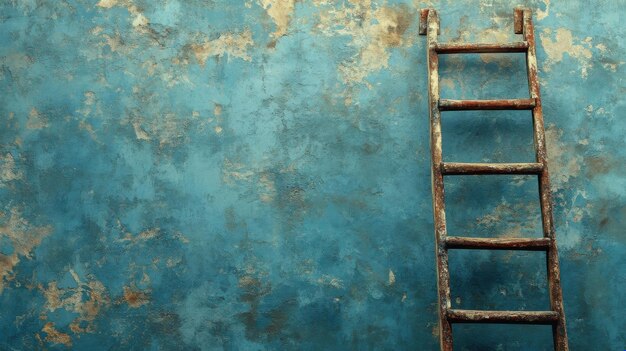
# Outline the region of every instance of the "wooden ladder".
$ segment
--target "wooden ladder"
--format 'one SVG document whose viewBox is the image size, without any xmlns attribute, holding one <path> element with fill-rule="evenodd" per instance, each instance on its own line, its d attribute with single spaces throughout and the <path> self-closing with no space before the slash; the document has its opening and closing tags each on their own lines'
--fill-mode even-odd
<svg viewBox="0 0 626 351">
<path fill-rule="evenodd" d="M 435 9 L 422 9 L 420 15 L 420 35 L 427 35 L 427 53 L 429 84 L 430 140 L 432 166 L 432 181 L 439 305 L 439 330 L 441 350 L 453 350 L 452 323 L 496 323 L 552 325 L 554 350 L 568 350 L 568 346 L 560 280 L 559 264 L 552 210 L 552 202 L 546 152 L 544 126 L 537 71 L 536 47 L 531 13 L 529 9 L 516 8 L 514 12 L 514 28 L 516 34 L 523 34 L 523 41 L 510 43 L 478 44 L 438 43 L 437 38 L 439 31 L 439 19 Z M 479 238 L 447 236 L 444 197 L 444 176 L 508 174 L 537 175 L 539 188 L 543 234 L 543 238 Z M 546 251 L 549 292 L 551 311 L 494 311 L 453 309 L 451 305 L 448 254 L 449 249 L 517 250 Z M 532 110 L 534 142 L 536 162 L 530 163 L 470 163 L 442 162 L 441 111 L 454 111 L 459 110 Z M 509 53 L 514 52 L 525 53 L 530 99 L 478 100 L 458 100 L 440 99 L 439 84 L 439 55 L 446 54 L 491 53 Z"/>
</svg>

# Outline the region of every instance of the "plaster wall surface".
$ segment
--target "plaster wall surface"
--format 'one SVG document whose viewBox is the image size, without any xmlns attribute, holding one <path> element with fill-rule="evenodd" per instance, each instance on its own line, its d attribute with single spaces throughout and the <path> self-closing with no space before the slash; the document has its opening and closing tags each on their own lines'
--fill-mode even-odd
<svg viewBox="0 0 626 351">
<path fill-rule="evenodd" d="M 568 331 L 572 350 L 621 350 L 626 346 L 624 302 L 626 238 L 625 59 L 624 1 L 496 1 L 158 0 L 0 0 L 0 350 L 438 350 L 435 262 L 430 185 L 425 38 L 418 36 L 419 8 L 433 6 L 441 13 L 441 41 L 513 41 L 513 6 L 522 4 L 534 10 L 538 54 Z M 518 237 L 542 235 L 535 177 L 483 176 L 446 179 L 447 215 L 450 235 Z M 460 309 L 548 309 L 544 253 L 452 252 L 450 260 L 453 306 Z M 444 161 L 533 162 L 531 115 L 527 112 L 448 112 L 443 115 Z M 522 98 L 528 95 L 523 54 L 447 56 L 441 59 L 441 89 L 443 98 Z M 551 328 L 542 326 L 455 326 L 455 341 L 458 350 L 551 350 Z"/>
</svg>

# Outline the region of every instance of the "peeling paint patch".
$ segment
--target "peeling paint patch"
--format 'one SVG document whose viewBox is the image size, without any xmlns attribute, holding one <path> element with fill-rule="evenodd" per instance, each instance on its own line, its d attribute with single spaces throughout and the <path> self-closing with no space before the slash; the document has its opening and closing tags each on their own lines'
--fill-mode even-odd
<svg viewBox="0 0 626 351">
<path fill-rule="evenodd" d="M 138 308 L 149 303 L 150 299 L 149 295 L 145 292 L 132 287 L 125 286 L 123 289 L 124 292 L 123 295 L 125 302 L 132 308 Z"/>
<path fill-rule="evenodd" d="M 0 212 L 0 238 L 5 237 L 11 242 L 14 251 L 10 254 L 0 253 L 0 293 L 2 293 L 6 283 L 12 279 L 13 270 L 20 261 L 21 258 L 32 259 L 32 250 L 39 245 L 44 238 L 52 233 L 52 226 L 43 226 L 37 227 L 32 225 L 22 216 L 21 211 L 16 207 L 12 207 L 8 215 L 4 212 Z"/>
<path fill-rule="evenodd" d="M 271 203 L 276 199 L 277 191 L 275 181 L 275 176 L 272 172 L 262 169 L 252 169 L 243 164 L 231 161 L 226 159 L 222 167 L 222 181 L 226 184 L 231 185 L 235 185 L 241 182 L 244 182 L 252 184 L 256 193 L 261 201 L 267 203 Z M 294 189 L 294 193 L 289 195 L 289 200 L 294 200 L 299 198 L 301 194 L 298 194 L 298 191 Z M 280 170 L 281 173 L 286 172 L 290 172 L 290 170 Z"/>
<path fill-rule="evenodd" d="M 22 179 L 23 175 L 23 172 L 17 168 L 15 162 L 14 158 L 11 153 L 6 153 L 4 156 L 0 154 L 0 188 L 5 187 L 8 182 L 16 180 Z"/>
<path fill-rule="evenodd" d="M 214 104 L 213 114 L 216 116 L 220 116 L 222 114 L 222 110 L 223 108 L 221 104 L 216 104 L 218 103 Z"/>
<path fill-rule="evenodd" d="M 512 41 L 512 32 L 504 30 L 501 28 L 495 29 L 489 28 L 480 32 L 478 35 L 479 42 L 494 43 L 503 43 Z M 481 60 L 486 63 L 495 62 L 500 63 L 505 62 L 509 62 L 509 59 L 501 57 L 503 55 L 491 54 L 480 54 Z"/>
<path fill-rule="evenodd" d="M 413 21 L 414 11 L 406 6 L 398 6 L 373 8 L 371 1 L 359 1 L 353 3 L 354 7 L 345 7 L 338 10 L 334 8 L 322 12 L 316 30 L 327 36 L 348 35 L 352 37 L 351 45 L 357 49 L 358 53 L 349 60 L 342 63 L 338 69 L 344 83 L 352 85 L 364 82 L 367 76 L 388 67 L 390 55 L 389 48 L 408 47 L 412 46 L 412 40 L 405 38 L 405 33 Z"/>
<path fill-rule="evenodd" d="M 146 26 L 149 24 L 149 20 L 141 13 L 137 13 L 136 12 L 135 17 L 132 22 L 133 27 L 139 27 Z"/>
<path fill-rule="evenodd" d="M 626 63 L 625 61 L 609 60 L 605 61 L 607 62 L 601 62 L 603 68 L 608 71 L 615 73 L 619 67 L 620 66 Z"/>
<path fill-rule="evenodd" d="M 341 279 L 327 275 L 324 275 L 316 280 L 319 285 L 328 286 L 338 289 L 343 289 L 343 282 Z"/>
<path fill-rule="evenodd" d="M 440 87 L 444 87 L 448 89 L 453 90 L 454 89 L 456 85 L 455 81 L 449 78 L 441 78 L 439 84 Z"/>
<path fill-rule="evenodd" d="M 49 322 L 44 325 L 42 331 L 47 334 L 45 340 L 54 344 L 62 344 L 66 346 L 72 346 L 72 341 L 70 336 L 57 330 L 53 322 Z"/>
<path fill-rule="evenodd" d="M 260 189 L 259 194 L 261 201 L 268 203 L 273 201 L 276 196 L 276 191 L 275 182 L 271 174 L 263 173 L 260 177 L 259 181 Z"/>
<path fill-rule="evenodd" d="M 160 230 L 159 228 L 153 228 L 146 230 L 139 233 L 134 239 L 135 241 L 140 240 L 142 241 L 149 240 L 154 238 L 159 234 Z"/>
<path fill-rule="evenodd" d="M 96 6 L 109 9 L 118 4 L 118 0 L 100 0 L 96 5 Z"/>
<path fill-rule="evenodd" d="M 545 6 L 545 10 L 540 10 L 542 9 L 537 8 L 536 12 L 536 16 L 538 20 L 542 20 L 549 16 L 550 14 L 550 7 L 551 3 L 550 0 L 543 0 L 543 2 Z"/>
<path fill-rule="evenodd" d="M 229 61 L 233 57 L 240 58 L 246 61 L 251 61 L 251 57 L 248 53 L 248 47 L 254 44 L 252 37 L 251 31 L 246 29 L 243 33 L 223 33 L 217 39 L 200 44 L 191 45 L 191 48 L 197 60 L 203 67 L 209 57 L 215 57 L 220 58 L 227 54 Z"/>
<path fill-rule="evenodd" d="M 110 305 L 110 299 L 105 287 L 99 280 L 91 279 L 87 282 L 82 282 L 77 273 L 70 269 L 69 272 L 76 284 L 76 288 L 69 288 L 63 289 L 59 288 L 57 282 L 53 281 L 47 284 L 45 288 L 40 285 L 39 288 L 43 293 L 46 299 L 45 308 L 47 312 L 53 312 L 58 309 L 62 309 L 79 314 L 71 323 L 70 328 L 74 334 L 95 332 L 95 326 L 94 321 L 102 309 Z"/>
<path fill-rule="evenodd" d="M 553 124 L 549 124 L 545 130 L 546 142 L 551 180 L 551 187 L 553 192 L 562 189 L 570 179 L 577 176 L 581 170 L 582 158 L 579 154 L 575 152 L 573 145 L 568 145 L 561 141 L 563 132 Z"/>
<path fill-rule="evenodd" d="M 272 34 L 273 41 L 270 44 L 270 46 L 275 46 L 277 40 L 281 37 L 287 34 L 288 29 L 295 6 L 296 0 L 260 0 L 260 5 L 265 9 L 267 14 L 272 18 L 276 26 L 276 30 Z"/>
<path fill-rule="evenodd" d="M 588 77 L 588 70 L 593 66 L 592 61 L 592 53 L 590 49 L 592 46 L 590 37 L 581 40 L 573 37 L 572 33 L 569 29 L 561 28 L 557 29 L 553 39 L 553 33 L 551 29 L 547 28 L 540 35 L 542 45 L 548 57 L 543 66 L 546 71 L 550 71 L 551 67 L 555 64 L 562 61 L 565 53 L 578 61 L 582 79 Z M 580 44 L 574 44 L 575 41 L 580 42 Z"/>
<path fill-rule="evenodd" d="M 222 169 L 222 181 L 226 184 L 235 184 L 235 182 L 250 179 L 254 175 L 253 171 L 246 169 L 246 166 L 240 163 L 230 161 L 227 158 L 224 162 Z"/>
<path fill-rule="evenodd" d="M 95 130 L 91 124 L 85 121 L 80 121 L 79 124 L 79 129 L 87 131 L 90 136 L 91 139 L 97 142 L 99 142 Z"/>
<path fill-rule="evenodd" d="M 567 226 L 567 229 L 563 231 L 563 235 L 558 235 L 558 244 L 560 249 L 565 250 L 570 250 L 576 247 L 580 244 L 582 240 L 582 236 L 579 230 L 573 227 Z"/>
<path fill-rule="evenodd" d="M 41 113 L 35 108 L 33 107 L 30 112 L 28 116 L 28 118 L 26 126 L 28 129 L 42 129 L 48 127 L 48 121 L 46 116 Z"/>
<path fill-rule="evenodd" d="M 144 242 L 156 238 L 161 232 L 160 228 L 151 228 L 143 231 L 135 235 L 129 232 L 128 231 L 121 240 L 126 242 L 135 243 Z M 117 225 L 121 227 L 121 222 Z"/>
<path fill-rule="evenodd" d="M 148 141 L 151 140 L 151 139 L 148 133 L 142 128 L 140 123 L 138 121 L 134 121 L 136 122 L 133 122 L 133 128 L 137 139 L 140 140 L 144 140 Z"/>
<path fill-rule="evenodd" d="M 144 141 L 153 140 L 158 141 L 159 148 L 172 147 L 176 147 L 185 141 L 189 137 L 187 133 L 192 121 L 190 118 L 182 118 L 171 112 L 167 112 L 148 118 L 138 115 L 131 116 L 121 121 L 122 126 L 130 124 L 136 139 Z"/>
<path fill-rule="evenodd" d="M 115 52 L 124 55 L 129 55 L 135 48 L 135 46 L 130 44 L 123 40 L 123 39 L 119 33 L 115 33 L 114 35 L 102 34 L 101 36 L 105 41 L 100 45 L 104 46 L 108 46 L 111 52 Z"/>
<path fill-rule="evenodd" d="M 489 213 L 477 219 L 476 224 L 480 227 L 486 228 L 489 232 L 498 231 L 503 223 L 506 223 L 504 231 L 499 233 L 498 237 L 509 238 L 518 238 L 527 236 L 527 233 L 533 229 L 535 223 L 539 223 L 540 219 L 540 214 L 536 203 L 516 203 L 512 204 L 504 201 L 499 204 Z"/>
<path fill-rule="evenodd" d="M 137 6 L 133 4 L 132 0 L 100 0 L 95 6 L 100 7 L 106 9 L 110 9 L 115 6 L 123 6 L 127 8 L 132 17 L 131 23 L 133 28 L 140 33 L 150 33 L 149 26 L 150 21 Z"/>
</svg>

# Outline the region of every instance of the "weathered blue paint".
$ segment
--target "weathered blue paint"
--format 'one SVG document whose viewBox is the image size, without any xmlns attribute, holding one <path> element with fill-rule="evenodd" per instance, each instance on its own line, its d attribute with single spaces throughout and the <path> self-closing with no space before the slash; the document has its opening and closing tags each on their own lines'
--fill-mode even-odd
<svg viewBox="0 0 626 351">
<path fill-rule="evenodd" d="M 436 349 L 438 344 L 429 164 L 425 39 L 417 35 L 417 10 L 430 4 L 440 10 L 443 40 L 512 41 L 512 5 L 505 1 L 296 1 L 70 0 L 66 1 L 4 0 L 0 6 L 0 348 L 10 350 L 42 349 L 265 350 L 387 350 Z M 535 9 L 539 60 L 560 246 L 565 307 L 572 350 L 621 349 L 626 345 L 624 307 L 626 190 L 624 51 L 623 0 L 559 1 L 520 1 Z M 455 307 L 542 309 L 548 305 L 542 254 L 456 252 L 451 255 L 452 293 Z M 523 177 L 455 178 L 446 183 L 450 232 L 459 235 L 539 235 L 536 183 Z M 457 161 L 530 161 L 533 155 L 528 112 L 450 113 L 444 115 L 444 158 Z M 522 56 L 477 55 L 472 57 L 446 57 L 442 62 L 442 97 L 518 97 L 526 95 Z M 473 326 L 454 329 L 459 349 L 549 350 L 549 327 Z"/>
</svg>

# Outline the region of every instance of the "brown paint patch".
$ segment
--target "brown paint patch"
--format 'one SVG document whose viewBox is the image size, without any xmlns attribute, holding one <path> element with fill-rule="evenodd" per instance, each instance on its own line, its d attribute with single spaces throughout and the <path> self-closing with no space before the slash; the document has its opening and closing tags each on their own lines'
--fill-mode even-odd
<svg viewBox="0 0 626 351">
<path fill-rule="evenodd" d="M 23 173 L 21 170 L 17 169 L 14 158 L 11 153 L 6 153 L 4 156 L 0 154 L 0 188 L 5 187 L 8 182 L 16 180 L 22 179 Z"/>
<path fill-rule="evenodd" d="M 101 115 L 102 113 L 101 109 L 97 101 L 96 94 L 91 91 L 86 91 L 84 94 L 83 104 L 83 108 L 79 109 L 76 111 L 85 117 L 88 117 L 93 114 L 97 114 Z"/>
<path fill-rule="evenodd" d="M 247 275 L 242 277 L 239 280 L 239 287 L 244 288 L 257 288 L 261 286 L 261 281 L 258 279 L 254 277 Z"/>
<path fill-rule="evenodd" d="M 33 107 L 30 112 L 27 120 L 26 127 L 29 129 L 42 129 L 48 127 L 48 121 L 46 116 L 42 114 L 36 109 Z"/>
<path fill-rule="evenodd" d="M 540 210 L 538 206 L 535 202 L 531 202 L 522 204 L 511 204 L 505 201 L 496 206 L 491 212 L 477 219 L 476 226 L 484 228 L 491 232 L 503 223 L 506 223 L 506 230 L 497 237 L 508 238 L 518 238 L 528 236 L 528 232 L 533 231 L 535 223 L 540 223 Z"/>
<path fill-rule="evenodd" d="M 250 179 L 254 176 L 254 172 L 250 170 L 243 164 L 237 162 L 233 162 L 227 159 L 226 159 L 222 167 L 222 181 L 226 184 L 233 185 L 239 181 L 246 181 Z"/>
<path fill-rule="evenodd" d="M 277 39 L 287 34 L 288 29 L 295 6 L 296 0 L 260 0 L 259 3 L 266 11 L 267 15 L 271 17 L 276 26 L 276 30 L 272 34 L 273 40 L 268 47 L 275 47 Z"/>
<path fill-rule="evenodd" d="M 121 121 L 121 124 L 133 129 L 135 136 L 138 140 L 155 140 L 160 148 L 175 147 L 182 144 L 188 140 L 188 136 L 187 132 L 192 124 L 192 119 L 188 118 L 182 118 L 171 112 L 167 112 L 146 118 L 137 114 L 135 110 L 131 115 Z"/>
<path fill-rule="evenodd" d="M 570 178 L 577 176 L 580 172 L 581 168 L 582 158 L 575 149 L 575 145 L 567 144 L 562 141 L 562 130 L 558 129 L 555 125 L 551 124 L 545 130 L 546 143 L 552 190 L 554 192 L 562 188 L 565 184 L 569 182 Z"/>
<path fill-rule="evenodd" d="M 257 322 L 259 313 L 258 312 L 262 297 L 271 292 L 271 285 L 263 283 L 254 267 L 248 265 L 239 280 L 239 287 L 242 291 L 240 295 L 239 300 L 249 305 L 249 310 L 238 314 L 237 317 L 246 327 L 246 337 L 253 339 L 258 339 L 260 335 L 260 331 Z"/>
<path fill-rule="evenodd" d="M 62 309 L 79 314 L 70 325 L 70 329 L 75 333 L 95 332 L 95 326 L 94 321 L 102 309 L 106 307 L 111 303 L 105 287 L 101 282 L 94 279 L 84 283 L 72 269 L 69 271 L 77 285 L 76 288 L 59 289 L 55 281 L 50 282 L 44 289 L 40 284 L 39 288 L 43 293 L 46 300 L 45 308 L 46 312 L 53 312 L 58 309 Z"/>
<path fill-rule="evenodd" d="M 546 71 L 550 71 L 551 67 L 555 64 L 562 61 L 565 54 L 577 60 L 581 71 L 581 77 L 586 78 L 588 74 L 588 70 L 593 66 L 592 61 L 592 51 L 590 50 L 592 46 L 592 38 L 588 37 L 582 40 L 574 37 L 569 29 L 562 28 L 558 28 L 554 34 L 554 40 L 552 29 L 546 28 L 540 35 L 542 45 L 548 57 L 543 66 Z"/>
<path fill-rule="evenodd" d="M 116 6 L 121 6 L 126 7 L 128 11 L 131 15 L 132 19 L 131 23 L 134 29 L 140 33 L 147 34 L 153 34 L 149 27 L 149 20 L 143 13 L 140 8 L 133 4 L 132 0 L 100 0 L 95 6 L 100 7 L 106 9 L 110 9 Z"/>
<path fill-rule="evenodd" d="M 613 163 L 606 157 L 598 156 L 592 156 L 584 158 L 584 162 L 586 165 L 586 174 L 588 177 L 592 177 L 596 175 L 606 174 L 610 172 L 612 168 Z"/>
<path fill-rule="evenodd" d="M 10 240 L 13 247 L 13 253 L 9 254 L 4 254 L 0 253 L 0 294 L 3 291 L 5 282 L 12 280 L 12 276 L 13 270 L 20 261 L 20 258 L 31 259 L 32 252 L 41 242 L 43 238 L 51 234 L 53 230 L 52 226 L 45 226 L 37 227 L 30 224 L 26 219 L 22 217 L 21 211 L 17 208 L 13 207 L 8 215 L 4 212 L 0 212 L 0 237 L 5 236 Z"/>
<path fill-rule="evenodd" d="M 270 172 L 266 172 L 260 175 L 259 184 L 259 196 L 262 202 L 269 203 L 275 200 L 276 194 L 275 181 L 273 176 Z"/>
<path fill-rule="evenodd" d="M 54 344 L 62 344 L 68 346 L 72 346 L 72 342 L 71 338 L 68 334 L 60 332 L 56 330 L 53 322 L 49 322 L 44 325 L 42 331 L 47 334 L 45 340 Z"/>
<path fill-rule="evenodd" d="M 388 67 L 390 55 L 390 48 L 408 47 L 412 45 L 412 37 L 406 36 L 409 26 L 414 22 L 415 10 L 405 5 L 373 7 L 371 1 L 351 1 L 351 5 L 338 9 L 331 5 L 321 11 L 318 23 L 315 27 L 316 31 L 326 36 L 347 35 L 352 37 L 351 46 L 357 49 L 358 53 L 352 58 L 341 63 L 338 69 L 344 83 L 352 85 L 364 82 L 367 76 Z M 345 97 L 346 104 L 351 103 L 351 98 Z M 327 5 L 319 3 L 318 7 Z"/>
<path fill-rule="evenodd" d="M 142 291 L 132 287 L 125 286 L 123 289 L 124 291 L 123 296 L 125 301 L 130 307 L 134 308 L 138 308 L 149 303 L 150 302 L 150 298 L 148 294 Z"/>
<path fill-rule="evenodd" d="M 106 34 L 102 34 L 101 37 L 105 41 L 100 45 L 104 46 L 108 46 L 112 53 L 113 52 L 118 53 L 122 55 L 130 55 L 136 46 L 128 43 L 123 39 L 119 33 L 115 33 L 115 34 L 111 36 Z"/>
<path fill-rule="evenodd" d="M 147 241 L 156 238 L 161 232 L 160 228 L 156 227 L 154 228 L 150 228 L 143 231 L 135 235 L 127 231 L 125 235 L 121 240 L 126 242 L 137 243 Z M 121 225 L 118 221 L 118 226 Z"/>
<path fill-rule="evenodd" d="M 323 275 L 316 280 L 317 284 L 323 286 L 329 286 L 338 289 L 342 289 L 344 288 L 343 281 L 339 278 L 327 275 Z"/>
<path fill-rule="evenodd" d="M 265 169 L 253 169 L 243 164 L 231 161 L 226 159 L 222 167 L 222 180 L 225 184 L 232 185 L 236 185 L 242 182 L 252 182 L 255 190 L 258 195 L 260 200 L 266 203 L 270 203 L 275 201 L 278 195 L 275 182 L 276 175 L 272 172 Z M 298 188 L 293 188 L 290 192 L 283 200 L 301 203 L 303 202 L 303 190 Z M 282 169 L 279 173 L 285 173 L 293 171 L 288 169 Z"/>
<path fill-rule="evenodd" d="M 403 37 L 410 25 L 413 18 L 412 14 L 404 8 L 397 8 L 383 7 L 375 13 L 376 18 L 381 22 L 380 39 L 382 44 L 387 47 L 398 47 L 402 45 L 404 41 Z"/>
<path fill-rule="evenodd" d="M 119 1 L 117 0 L 100 0 L 96 5 L 96 6 L 109 9 L 109 8 L 113 8 L 111 7 L 118 5 Z"/>
<path fill-rule="evenodd" d="M 157 236 L 160 231 L 160 228 L 150 228 L 152 229 L 145 230 L 138 234 L 137 239 L 144 240 L 148 240 L 153 238 Z"/>
<path fill-rule="evenodd" d="M 250 30 L 246 29 L 243 33 L 222 33 L 217 39 L 205 42 L 201 44 L 192 44 L 190 47 L 200 65 L 204 66 L 208 58 L 212 57 L 220 58 L 228 54 L 228 60 L 234 57 L 240 58 L 246 61 L 251 61 L 251 58 L 247 52 L 248 48 L 254 44 Z"/>
<path fill-rule="evenodd" d="M 537 16 L 537 19 L 540 21 L 549 16 L 550 12 L 550 0 L 543 0 L 543 2 L 545 6 L 545 10 L 540 10 L 542 9 L 537 8 L 536 12 Z"/>
<path fill-rule="evenodd" d="M 134 121 L 132 125 L 137 139 L 140 140 L 148 141 L 151 139 L 148 133 L 142 128 L 140 123 L 138 121 Z"/>
<path fill-rule="evenodd" d="M 223 106 L 220 104 L 215 103 L 214 106 L 213 112 L 214 116 L 220 116 L 222 114 Z"/>
<path fill-rule="evenodd" d="M 87 131 L 91 139 L 96 142 L 100 143 L 97 137 L 97 135 L 92 125 L 89 123 L 85 121 L 80 121 L 79 124 L 79 129 Z"/>
<path fill-rule="evenodd" d="M 391 269 L 389 269 L 388 276 L 388 285 L 390 286 L 394 285 L 396 281 L 396 277 L 394 273 Z"/>
</svg>

